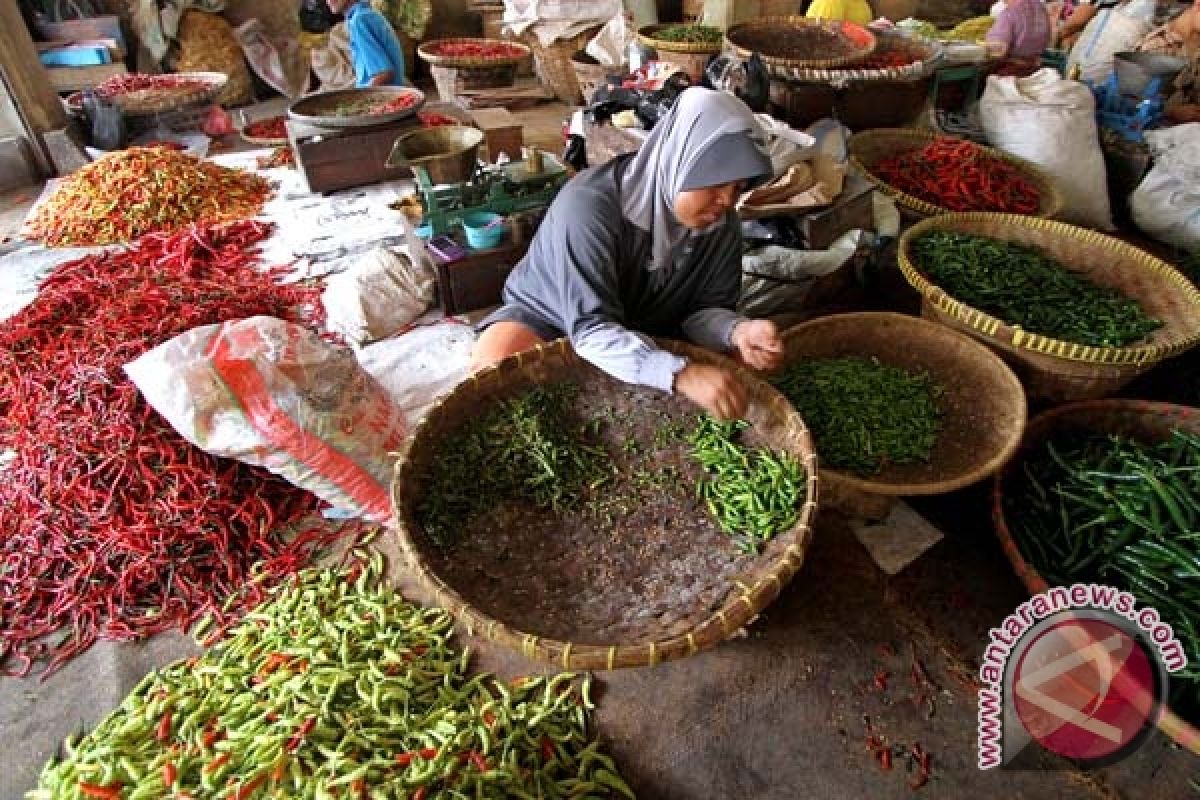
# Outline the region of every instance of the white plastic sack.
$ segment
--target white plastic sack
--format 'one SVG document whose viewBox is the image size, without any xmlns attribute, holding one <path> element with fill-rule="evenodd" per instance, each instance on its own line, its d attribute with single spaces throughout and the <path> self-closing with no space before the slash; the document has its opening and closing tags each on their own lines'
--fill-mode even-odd
<svg viewBox="0 0 1200 800">
<path fill-rule="evenodd" d="M 424 264 L 414 264 L 404 257 L 381 245 L 354 259 L 350 269 L 328 277 L 322 296 L 328 329 L 342 335 L 351 343 L 360 345 L 388 337 L 400 331 L 402 327 L 416 319 L 432 304 L 435 281 L 432 271 Z"/>
<path fill-rule="evenodd" d="M 636 39 L 636 31 L 628 26 L 624 15 L 617 15 L 607 22 L 596 35 L 586 45 L 584 49 L 586 53 L 596 60 L 599 64 L 607 66 L 616 66 L 625 64 L 628 45 Z"/>
<path fill-rule="evenodd" d="M 187 440 L 208 453 L 263 467 L 337 507 L 385 524 L 391 521 L 390 485 L 393 463 L 388 454 L 399 449 L 407 433 L 404 416 L 375 380 L 362 369 L 351 351 L 331 345 L 307 329 L 275 318 L 262 316 L 192 329 L 145 353 L 124 369 L 149 403 Z"/>
<path fill-rule="evenodd" d="M 1054 69 L 1044 68 L 1025 78 L 990 76 L 979 105 L 981 123 L 990 143 L 999 149 L 1038 165 L 1052 177 L 1064 196 L 1064 207 L 1059 216 L 1063 219 L 1098 229 L 1113 229 L 1108 193 L 1106 171 L 1095 121 L 1095 102 L 1091 90 L 1080 82 L 1064 80 Z"/>
<path fill-rule="evenodd" d="M 787 124 L 767 114 L 759 113 L 754 116 L 768 136 L 768 150 L 775 178 L 781 176 L 793 165 L 810 157 L 817 142 L 816 138 L 802 131 L 796 130 Z"/>
<path fill-rule="evenodd" d="M 1147 132 L 1145 138 L 1154 156 L 1154 166 L 1130 196 L 1130 208 L 1134 221 L 1141 230 L 1154 238 L 1190 252 L 1200 252 L 1200 123 L 1191 123 Z"/>
<path fill-rule="evenodd" d="M 1101 10 L 1089 21 L 1068 56 L 1067 75 L 1076 64 L 1080 67 L 1080 80 L 1098 85 L 1107 80 L 1113 69 L 1114 54 L 1120 52 L 1132 50 L 1151 28 L 1151 22 L 1142 17 L 1127 13 L 1128 7 L 1120 10 Z M 1140 6 L 1133 10 L 1140 12 Z"/>
</svg>

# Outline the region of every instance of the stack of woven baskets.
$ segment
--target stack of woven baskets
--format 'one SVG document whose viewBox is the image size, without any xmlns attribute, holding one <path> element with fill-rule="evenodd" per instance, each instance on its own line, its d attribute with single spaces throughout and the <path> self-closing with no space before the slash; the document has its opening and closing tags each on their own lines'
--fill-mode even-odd
<svg viewBox="0 0 1200 800">
<path fill-rule="evenodd" d="M 520 43 L 502 40 L 475 38 L 450 38 L 433 40 L 422 43 L 418 48 L 418 55 L 430 65 L 430 70 L 440 97 L 444 101 L 450 102 L 465 91 L 513 86 L 518 63 L 529 55 L 529 48 Z M 456 48 L 461 49 L 495 50 L 491 55 L 459 55 L 445 53 Z"/>
</svg>

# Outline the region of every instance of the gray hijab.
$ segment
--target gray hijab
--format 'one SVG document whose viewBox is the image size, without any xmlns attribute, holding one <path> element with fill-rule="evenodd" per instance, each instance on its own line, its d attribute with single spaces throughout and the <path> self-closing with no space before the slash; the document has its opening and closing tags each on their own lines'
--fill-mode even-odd
<svg viewBox="0 0 1200 800">
<path fill-rule="evenodd" d="M 670 267 L 674 262 L 676 250 L 693 232 L 677 220 L 672 210 L 676 196 L 681 190 L 707 187 L 738 180 L 746 180 L 749 188 L 771 176 L 771 163 L 767 152 L 765 135 L 747 106 L 731 94 L 702 88 L 691 88 L 681 93 L 671 110 L 657 124 L 626 168 L 620 182 L 622 214 L 634 224 L 652 235 L 651 269 Z"/>
</svg>

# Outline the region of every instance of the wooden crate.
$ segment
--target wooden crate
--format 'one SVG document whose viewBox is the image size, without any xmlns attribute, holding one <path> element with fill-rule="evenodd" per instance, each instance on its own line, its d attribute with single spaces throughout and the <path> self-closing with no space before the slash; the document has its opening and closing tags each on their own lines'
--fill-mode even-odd
<svg viewBox="0 0 1200 800">
<path fill-rule="evenodd" d="M 520 160 L 523 146 L 523 129 L 516 117 L 504 107 L 482 108 L 471 111 L 474 126 L 478 128 L 484 133 L 485 139 L 482 148 L 488 161 L 494 163 L 502 152 L 513 160 Z"/>
<path fill-rule="evenodd" d="M 458 314 L 499 305 L 505 280 L 513 268 L 525 255 L 531 236 L 530 213 L 510 216 L 509 231 L 500 247 L 483 250 L 467 250 L 467 258 L 448 264 L 431 251 L 426 250 L 435 266 L 440 307 L 447 314 Z M 465 239 L 460 230 L 456 230 L 452 237 L 465 247 Z M 539 220 L 543 212 L 534 212 L 532 216 Z"/>
</svg>

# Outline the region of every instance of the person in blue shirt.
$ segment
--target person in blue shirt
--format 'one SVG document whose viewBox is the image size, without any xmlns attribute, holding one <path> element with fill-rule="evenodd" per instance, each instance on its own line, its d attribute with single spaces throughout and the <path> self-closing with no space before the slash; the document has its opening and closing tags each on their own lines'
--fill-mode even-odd
<svg viewBox="0 0 1200 800">
<path fill-rule="evenodd" d="M 334 14 L 344 14 L 357 86 L 405 86 L 405 63 L 400 43 L 391 25 L 384 16 L 372 8 L 367 0 L 326 0 L 328 6 Z"/>
</svg>

